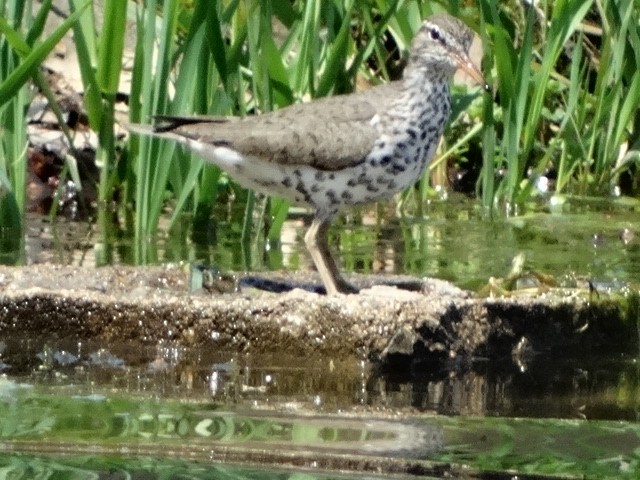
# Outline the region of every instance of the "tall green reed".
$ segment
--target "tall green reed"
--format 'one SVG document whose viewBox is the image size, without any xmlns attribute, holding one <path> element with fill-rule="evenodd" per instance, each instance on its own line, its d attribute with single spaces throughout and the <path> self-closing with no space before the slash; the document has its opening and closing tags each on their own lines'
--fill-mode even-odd
<svg viewBox="0 0 640 480">
<path fill-rule="evenodd" d="M 632 0 L 615 0 L 610 2 L 565 0 L 540 4 L 542 10 L 536 13 L 533 8 L 526 9 L 521 35 L 516 33 L 512 16 L 507 16 L 495 2 L 481 1 L 482 20 L 486 26 L 485 44 L 496 75 L 498 104 L 485 104 L 484 166 L 481 184 L 483 203 L 488 206 L 503 202 L 511 212 L 534 195 L 538 179 L 549 171 L 556 172 L 554 192 L 558 194 L 605 195 L 616 191 L 621 172 L 633 173 L 632 166 L 638 162 L 640 149 L 638 135 L 640 92 L 640 33 L 637 18 L 637 3 Z M 495 177 L 498 170 L 506 172 L 502 178 Z M 541 41 L 534 40 L 536 27 Z"/>
<path fill-rule="evenodd" d="M 47 38 L 41 39 L 45 23 L 52 4 L 51 0 L 44 0 L 37 12 L 33 11 L 32 2 L 21 0 L 2 0 L 0 5 L 0 123 L 2 130 L 0 137 L 0 263 L 16 263 L 22 259 L 24 221 L 26 208 L 27 154 L 26 111 L 32 98 L 28 90 L 28 83 L 31 79 L 48 98 L 50 105 L 61 121 L 62 116 L 49 87 L 39 70 L 40 64 L 53 49 L 57 43 L 78 18 L 81 12 L 70 16 L 55 29 Z M 87 0 L 82 8 L 86 8 Z"/>
<path fill-rule="evenodd" d="M 545 26 L 544 39 L 538 50 L 534 49 L 533 36 L 537 16 L 533 7 L 527 8 L 522 38 L 516 38 L 510 25 L 496 2 L 481 0 L 480 12 L 490 40 L 485 45 L 487 57 L 494 60 L 498 98 L 497 110 L 493 105 L 485 104 L 485 117 L 488 128 L 485 132 L 483 186 L 488 191 L 483 191 L 482 197 L 485 205 L 490 206 L 496 201 L 506 202 L 510 211 L 527 198 L 532 188 L 532 180 L 527 175 L 527 169 L 531 164 L 536 140 L 540 131 L 545 100 L 548 96 L 550 81 L 557 61 L 569 38 L 573 35 L 592 4 L 592 0 L 560 0 L 554 2 L 548 18 L 549 26 Z M 507 173 L 496 185 L 493 177 L 497 169 L 504 167 Z M 501 129 L 494 147 L 492 134 L 497 123 Z"/>
<path fill-rule="evenodd" d="M 567 92 L 563 95 L 564 111 L 557 134 L 556 149 L 560 156 L 556 192 L 567 191 L 583 195 L 593 193 L 606 195 L 614 192 L 621 172 L 629 169 L 640 160 L 639 112 L 640 98 L 640 26 L 637 20 L 637 7 L 632 0 L 619 0 L 608 2 L 596 1 L 597 9 L 602 19 L 601 46 L 598 59 L 585 55 L 583 35 L 576 44 Z M 594 60 L 598 63 L 597 68 L 592 64 Z"/>
<path fill-rule="evenodd" d="M 112 203 L 117 174 L 115 162 L 117 157 L 115 131 L 115 107 L 122 64 L 128 2 L 120 0 L 104 0 L 102 6 L 104 15 L 101 28 L 96 21 L 93 1 L 74 26 L 74 39 L 84 90 L 84 102 L 90 127 L 98 134 L 98 145 L 96 153 L 96 162 L 100 169 L 100 176 L 98 206 L 98 216 L 101 229 L 105 235 L 112 231 L 111 219 L 113 207 Z M 86 4 L 86 0 L 68 0 L 72 12 L 80 12 Z M 110 255 L 108 251 L 98 252 L 99 262 L 107 262 Z"/>
</svg>

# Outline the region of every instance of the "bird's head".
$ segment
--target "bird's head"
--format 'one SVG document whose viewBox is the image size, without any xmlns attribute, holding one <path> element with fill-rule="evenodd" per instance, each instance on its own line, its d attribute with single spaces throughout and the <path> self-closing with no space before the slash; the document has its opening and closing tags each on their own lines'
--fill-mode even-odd
<svg viewBox="0 0 640 480">
<path fill-rule="evenodd" d="M 447 14 L 429 16 L 422 24 L 412 43 L 408 66 L 432 73 L 450 76 L 459 68 L 468 74 L 484 88 L 488 88 L 481 72 L 473 63 L 468 55 L 468 51 L 473 39 L 473 32 L 461 21 Z"/>
</svg>

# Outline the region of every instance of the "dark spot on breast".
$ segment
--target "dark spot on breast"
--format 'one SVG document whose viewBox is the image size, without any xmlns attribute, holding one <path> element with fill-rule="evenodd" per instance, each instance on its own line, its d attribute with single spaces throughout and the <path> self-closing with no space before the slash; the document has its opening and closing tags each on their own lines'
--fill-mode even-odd
<svg viewBox="0 0 640 480">
<path fill-rule="evenodd" d="M 292 184 L 290 177 L 286 176 L 281 182 L 284 187 L 289 188 L 293 185 Z"/>
<path fill-rule="evenodd" d="M 325 179 L 325 172 L 321 171 L 317 171 L 315 174 L 315 180 L 320 181 L 324 181 Z"/>
<path fill-rule="evenodd" d="M 383 166 L 387 166 L 392 161 L 392 157 L 389 155 L 384 155 L 380 161 L 380 165 Z"/>
<path fill-rule="evenodd" d="M 404 164 L 407 166 L 417 162 L 423 157 L 424 149 L 421 145 L 420 147 L 419 147 L 415 150 L 414 155 L 410 156 L 405 156 L 404 160 Z"/>
<path fill-rule="evenodd" d="M 330 204 L 335 205 L 339 203 L 338 199 L 334 190 L 328 190 L 326 193 L 327 196 L 330 202 Z"/>
<path fill-rule="evenodd" d="M 398 163 L 395 163 L 385 170 L 385 172 L 391 175 L 396 175 L 406 170 L 406 166 L 402 165 Z"/>
<path fill-rule="evenodd" d="M 380 175 L 380 176 L 377 177 L 375 181 L 378 184 L 386 185 L 388 182 L 388 177 Z"/>
<path fill-rule="evenodd" d="M 307 190 L 303 182 L 298 182 L 295 189 L 300 193 L 306 198 L 308 194 Z"/>
<path fill-rule="evenodd" d="M 342 199 L 347 200 L 351 200 L 352 198 L 353 197 L 351 192 L 347 190 L 344 190 L 341 195 Z"/>
</svg>

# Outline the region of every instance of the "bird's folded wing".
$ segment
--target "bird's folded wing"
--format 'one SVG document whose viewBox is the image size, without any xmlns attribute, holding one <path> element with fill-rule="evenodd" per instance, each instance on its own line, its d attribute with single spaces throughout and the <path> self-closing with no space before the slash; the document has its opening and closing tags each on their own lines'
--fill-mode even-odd
<svg viewBox="0 0 640 480">
<path fill-rule="evenodd" d="M 323 98 L 307 103 L 296 104 L 270 113 L 242 118 L 234 117 L 196 117 L 162 116 L 156 117 L 157 123 L 153 133 L 140 130 L 139 126 L 133 125 L 132 131 L 178 140 L 183 137 L 218 147 L 227 147 L 265 161 L 291 165 L 306 165 L 328 171 L 337 170 L 362 163 L 374 145 L 379 133 L 371 122 L 372 118 L 387 107 L 388 99 L 392 98 L 396 84 L 390 83 L 356 94 Z"/>
<path fill-rule="evenodd" d="M 309 165 L 321 170 L 337 170 L 362 163 L 373 147 L 379 132 L 367 122 L 353 122 L 348 125 L 336 123 L 317 123 L 312 126 L 295 123 L 284 125 L 277 122 L 266 126 L 262 124 L 256 129 L 245 135 L 231 139 L 231 134 L 226 138 L 230 139 L 229 146 L 246 155 L 250 155 L 271 162 L 292 165 Z"/>
</svg>

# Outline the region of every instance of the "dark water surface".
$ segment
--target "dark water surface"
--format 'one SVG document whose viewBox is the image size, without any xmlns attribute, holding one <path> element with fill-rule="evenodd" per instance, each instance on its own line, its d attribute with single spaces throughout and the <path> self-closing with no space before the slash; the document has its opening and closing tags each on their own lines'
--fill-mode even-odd
<svg viewBox="0 0 640 480">
<path fill-rule="evenodd" d="M 28 472 L 41 472 L 40 478 L 339 478 L 328 471 L 363 471 L 370 477 L 411 474 L 431 478 L 460 475 L 460 470 L 429 469 L 428 465 L 469 465 L 475 478 L 504 478 L 486 472 L 510 472 L 567 475 L 571 478 L 638 478 L 640 474 L 640 367 L 637 356 L 614 351 L 597 358 L 587 351 L 578 358 L 550 357 L 543 352 L 491 361 L 482 358 L 454 360 L 445 365 L 414 364 L 388 369 L 369 362 L 365 351 L 360 358 L 296 358 L 285 355 L 259 356 L 161 344 L 149 349 L 123 343 L 106 345 L 69 340 L 52 342 L 25 338 L 1 338 L 0 347 L 0 427 L 0 472 L 10 472 L 12 478 L 31 478 Z M 488 221 L 474 206 L 462 208 L 447 202 L 429 205 L 425 221 L 389 216 L 384 221 L 357 214 L 332 231 L 332 242 L 346 271 L 407 273 L 442 278 L 486 294 L 513 288 L 546 288 L 540 282 L 569 287 L 587 281 L 599 291 L 636 291 L 640 274 L 640 221 L 635 204 L 580 203 L 559 213 L 536 213 Z M 203 231 L 177 230 L 163 233 L 151 248 L 141 249 L 125 239 L 114 243 L 101 238 L 94 225 L 61 221 L 54 226 L 35 216 L 30 223 L 27 244 L 28 261 L 73 264 L 197 262 L 233 271 L 310 268 L 303 242 L 305 216 L 286 223 L 280 244 L 267 244 L 259 232 L 245 243 L 236 224 L 223 216 Z M 514 258 L 525 259 L 518 273 L 510 272 Z M 419 471 L 406 466 L 415 460 L 422 462 Z M 254 462 L 269 468 L 246 467 Z"/>
</svg>

